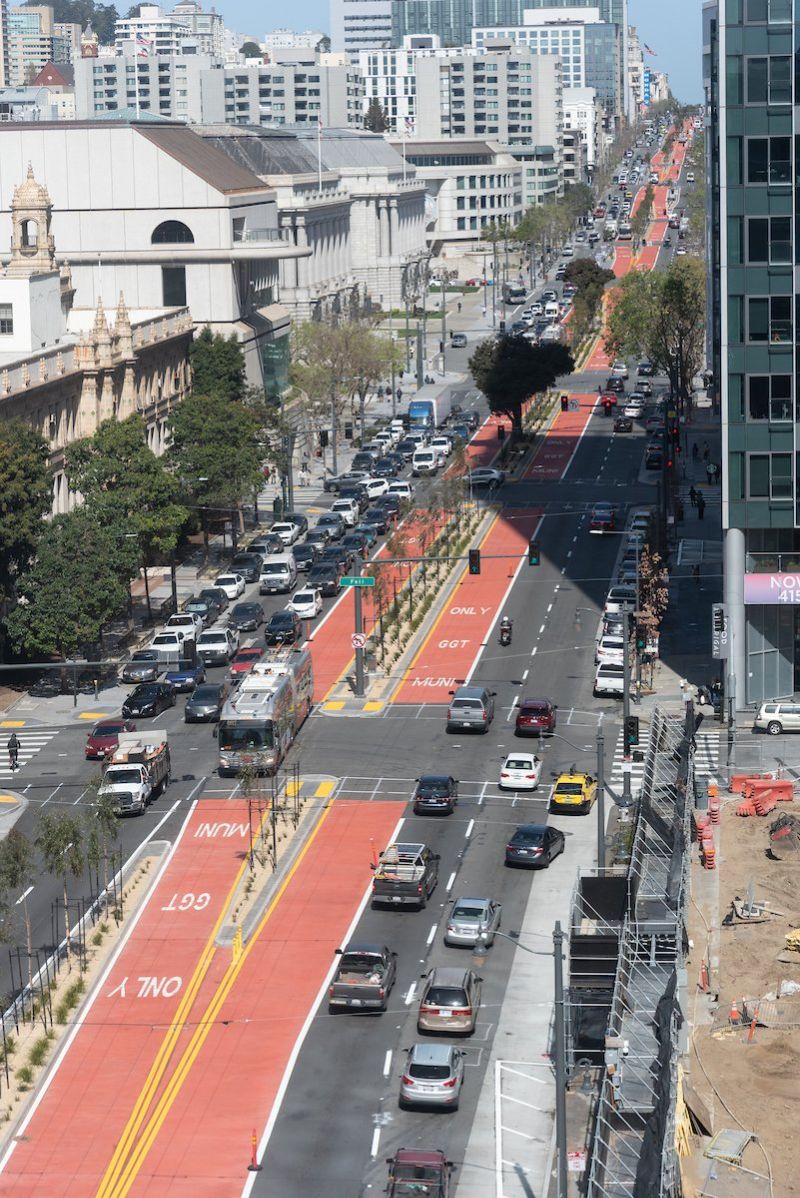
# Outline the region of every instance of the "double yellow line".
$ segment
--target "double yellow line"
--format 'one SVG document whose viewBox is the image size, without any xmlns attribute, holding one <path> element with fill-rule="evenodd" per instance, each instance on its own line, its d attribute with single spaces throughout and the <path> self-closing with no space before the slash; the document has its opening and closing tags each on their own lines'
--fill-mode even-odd
<svg viewBox="0 0 800 1198">
<path fill-rule="evenodd" d="M 96 1192 L 96 1198 L 122 1198 L 130 1192 L 145 1159 L 159 1133 L 229 994 L 255 944 L 332 808 L 329 803 L 280 886 L 240 956 L 231 962 L 199 1020 L 193 1021 L 194 1031 L 149 1118 L 148 1112 L 166 1072 L 178 1038 L 187 1026 L 188 1015 L 217 952 L 214 943 L 234 893 L 247 866 L 247 859 L 243 862 L 195 968 L 183 998 L 140 1092 L 122 1135 Z"/>
</svg>

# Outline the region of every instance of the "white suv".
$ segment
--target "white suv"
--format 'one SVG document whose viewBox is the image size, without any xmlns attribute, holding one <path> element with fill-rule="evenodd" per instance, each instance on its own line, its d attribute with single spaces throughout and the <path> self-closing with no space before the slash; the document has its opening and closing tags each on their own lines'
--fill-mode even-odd
<svg viewBox="0 0 800 1198">
<path fill-rule="evenodd" d="M 789 701 L 772 701 L 761 704 L 754 722 L 754 729 L 765 731 L 771 735 L 779 735 L 785 731 L 790 732 L 800 731 L 800 703 Z"/>
</svg>

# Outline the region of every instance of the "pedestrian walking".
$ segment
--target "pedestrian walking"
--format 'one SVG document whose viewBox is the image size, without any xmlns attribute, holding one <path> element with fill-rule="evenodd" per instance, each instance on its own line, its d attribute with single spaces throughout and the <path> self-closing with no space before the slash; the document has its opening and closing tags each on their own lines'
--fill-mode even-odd
<svg viewBox="0 0 800 1198">
<path fill-rule="evenodd" d="M 697 496 L 697 507 L 699 520 L 703 521 L 706 503 L 702 494 L 698 489 Z"/>
<path fill-rule="evenodd" d="M 714 478 L 715 467 L 713 463 L 707 461 L 706 465 L 707 481 L 709 486 L 713 484 Z"/>
<path fill-rule="evenodd" d="M 692 458 L 695 462 L 697 460 L 699 451 L 697 443 L 693 441 L 692 450 Z"/>
<path fill-rule="evenodd" d="M 700 568 L 699 564 L 694 564 L 692 568 L 692 576 L 695 582 L 696 586 L 700 587 Z"/>
<path fill-rule="evenodd" d="M 713 474 L 712 481 L 715 485 L 719 481 L 720 467 L 718 463 L 711 463 Z"/>
<path fill-rule="evenodd" d="M 461 301 L 457 301 L 457 310 L 458 314 L 460 314 L 462 309 L 462 305 Z"/>
<path fill-rule="evenodd" d="M 692 508 L 697 506 L 697 493 L 693 485 L 689 488 L 689 497 Z"/>
<path fill-rule="evenodd" d="M 706 440 L 703 444 L 703 459 L 706 464 L 709 460 L 709 452 L 710 454 L 708 443 Z"/>
<path fill-rule="evenodd" d="M 16 771 L 18 760 L 18 756 L 20 745 L 20 741 L 13 731 L 7 743 L 7 748 L 9 759 L 9 764 L 12 771 Z"/>
</svg>

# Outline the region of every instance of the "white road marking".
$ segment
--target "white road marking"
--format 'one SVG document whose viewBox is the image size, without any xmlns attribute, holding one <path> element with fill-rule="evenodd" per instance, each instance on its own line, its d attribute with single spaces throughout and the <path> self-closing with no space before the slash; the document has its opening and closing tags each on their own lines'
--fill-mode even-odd
<svg viewBox="0 0 800 1198">
<path fill-rule="evenodd" d="M 546 626 L 544 622 L 540 627 L 538 635 L 541 636 L 545 630 Z"/>
<path fill-rule="evenodd" d="M 468 838 L 471 836 L 472 831 L 474 827 L 474 819 L 471 819 L 469 823 L 465 832 L 465 837 Z"/>
<path fill-rule="evenodd" d="M 447 883 L 446 887 L 446 891 L 449 892 L 451 891 L 455 881 L 456 875 L 455 870 L 450 876 Z"/>
<path fill-rule="evenodd" d="M 437 929 L 437 925 L 435 923 L 431 928 L 428 935 L 426 944 L 430 945 L 435 937 Z"/>
<path fill-rule="evenodd" d="M 522 682 L 526 681 L 529 673 L 529 669 L 527 668 L 523 671 L 522 678 Z"/>
<path fill-rule="evenodd" d="M 535 656 L 537 651 L 537 647 L 535 646 L 534 646 L 531 652 L 531 657 Z"/>
<path fill-rule="evenodd" d="M 508 723 L 514 714 L 517 705 L 519 701 L 521 692 L 514 697 L 506 719 Z"/>
<path fill-rule="evenodd" d="M 376 1127 L 373 1134 L 370 1152 L 371 1158 L 375 1159 L 378 1155 L 381 1133 L 381 1129 Z"/>
<path fill-rule="evenodd" d="M 553 605 L 552 601 L 548 606 L 546 610 L 548 615 L 552 610 L 553 606 Z"/>
<path fill-rule="evenodd" d="M 414 1000 L 415 996 L 417 983 L 413 981 L 411 985 L 405 996 L 404 1001 L 405 1005 L 409 1007 Z"/>
<path fill-rule="evenodd" d="M 390 1074 L 393 1056 L 393 1050 L 390 1049 L 386 1051 L 383 1068 L 383 1077 L 387 1079 Z"/>
</svg>

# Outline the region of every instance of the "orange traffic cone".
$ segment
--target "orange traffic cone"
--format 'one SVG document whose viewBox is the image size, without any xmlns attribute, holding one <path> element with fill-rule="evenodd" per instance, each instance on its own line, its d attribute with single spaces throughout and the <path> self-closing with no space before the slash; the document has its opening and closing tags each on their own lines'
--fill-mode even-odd
<svg viewBox="0 0 800 1198">
<path fill-rule="evenodd" d="M 729 1014 L 729 1023 L 735 1026 L 739 1026 L 741 1022 L 741 1018 L 736 1000 L 731 1002 L 731 1006 Z"/>
</svg>

